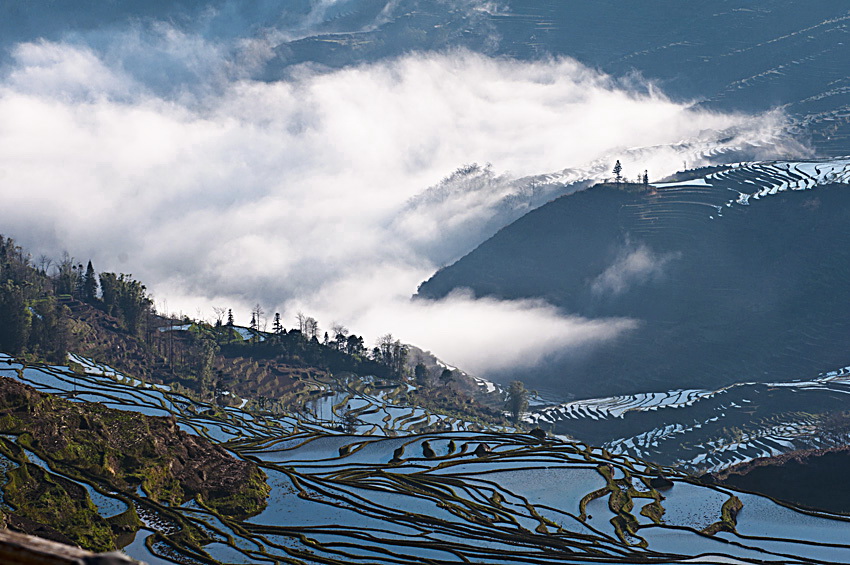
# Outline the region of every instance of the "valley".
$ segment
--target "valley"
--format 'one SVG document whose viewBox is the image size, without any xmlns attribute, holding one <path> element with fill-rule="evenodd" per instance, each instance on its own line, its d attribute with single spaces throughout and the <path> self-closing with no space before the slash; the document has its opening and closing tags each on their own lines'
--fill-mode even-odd
<svg viewBox="0 0 850 565">
<path fill-rule="evenodd" d="M 674 563 L 753 564 L 850 564 L 850 508 L 844 478 L 850 442 L 850 229 L 850 9 L 844 0 L 715 2 L 591 0 L 124 0 L 120 2 L 0 1 L 0 562 L 19 558 L 20 543 L 74 565 L 143 562 L 149 565 Z"/>
</svg>

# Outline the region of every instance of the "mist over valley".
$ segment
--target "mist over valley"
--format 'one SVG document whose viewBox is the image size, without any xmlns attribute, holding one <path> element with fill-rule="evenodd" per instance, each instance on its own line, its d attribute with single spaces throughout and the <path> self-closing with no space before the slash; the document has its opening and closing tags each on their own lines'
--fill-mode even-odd
<svg viewBox="0 0 850 565">
<path fill-rule="evenodd" d="M 847 508 L 835 470 L 846 464 L 850 439 L 848 335 L 850 175 L 850 10 L 839 0 L 684 3 L 678 1 L 556 0 L 172 0 L 111 2 L 32 0 L 0 4 L 0 516 L 0 548 L 54 542 L 51 553 L 79 560 L 115 549 L 146 563 L 667 563 L 848 563 Z"/>
</svg>

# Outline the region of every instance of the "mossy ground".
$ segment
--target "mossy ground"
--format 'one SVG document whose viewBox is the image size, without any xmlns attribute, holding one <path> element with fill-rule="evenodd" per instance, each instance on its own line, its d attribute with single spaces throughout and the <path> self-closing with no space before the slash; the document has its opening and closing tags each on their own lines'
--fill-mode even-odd
<svg viewBox="0 0 850 565">
<path fill-rule="evenodd" d="M 15 510 L 7 513 L 6 520 L 12 524 L 32 521 L 38 524 L 46 525 L 58 531 L 79 546 L 98 552 L 108 551 L 115 548 L 115 538 L 109 523 L 100 516 L 85 489 L 80 486 L 51 474 L 31 463 L 25 463 L 6 472 L 7 482 L 4 489 L 6 503 Z"/>
<path fill-rule="evenodd" d="M 99 551 L 114 549 L 118 535 L 135 531 L 141 525 L 132 503 L 126 512 L 107 520 L 99 515 L 86 490 L 75 481 L 84 482 L 125 495 L 128 501 L 134 499 L 139 485 L 150 500 L 166 506 L 176 506 L 197 497 L 222 515 L 242 517 L 258 513 L 264 508 L 269 490 L 264 473 L 252 463 L 235 459 L 221 447 L 179 430 L 174 419 L 153 417 L 112 409 L 97 403 L 74 403 L 36 391 L 12 379 L 0 378 L 0 434 L 17 436 L 15 441 L 0 437 L 0 453 L 19 465 L 5 472 L 4 501 L 7 507 L 7 522 L 51 529 L 84 548 Z M 24 448 L 48 463 L 54 473 L 28 462 Z"/>
</svg>

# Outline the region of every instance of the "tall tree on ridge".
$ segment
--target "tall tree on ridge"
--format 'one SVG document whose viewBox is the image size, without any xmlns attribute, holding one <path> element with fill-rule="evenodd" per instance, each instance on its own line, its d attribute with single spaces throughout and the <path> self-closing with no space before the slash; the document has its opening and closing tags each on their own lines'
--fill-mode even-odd
<svg viewBox="0 0 850 565">
<path fill-rule="evenodd" d="M 77 299 L 84 300 L 85 274 L 82 263 L 77 265 L 76 270 L 77 275 L 76 278 L 76 282 L 74 294 Z"/>
<path fill-rule="evenodd" d="M 255 325 L 254 329 L 258 331 L 265 329 L 265 325 L 264 318 L 265 312 L 259 303 L 257 303 L 252 310 L 252 316 L 255 320 Z"/>
<path fill-rule="evenodd" d="M 216 318 L 215 327 L 221 327 L 225 318 L 227 313 L 227 309 L 223 307 L 212 307 Z"/>
<path fill-rule="evenodd" d="M 83 300 L 87 302 L 92 303 L 97 300 L 98 286 L 98 278 L 93 267 L 91 260 L 89 260 L 86 269 L 82 284 L 83 286 Z"/>
<path fill-rule="evenodd" d="M 312 317 L 307 317 L 304 321 L 304 335 L 309 339 L 316 339 L 319 332 L 319 328 L 317 320 Z"/>
<path fill-rule="evenodd" d="M 69 256 L 68 252 L 63 252 L 62 260 L 58 264 L 57 288 L 56 293 L 62 295 L 72 295 L 76 286 L 76 279 L 77 275 L 74 263 L 74 258 Z"/>
</svg>

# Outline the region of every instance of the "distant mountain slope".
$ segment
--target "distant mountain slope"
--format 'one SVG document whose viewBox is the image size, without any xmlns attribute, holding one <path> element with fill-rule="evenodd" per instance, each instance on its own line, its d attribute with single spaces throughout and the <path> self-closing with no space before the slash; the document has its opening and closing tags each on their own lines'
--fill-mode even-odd
<svg viewBox="0 0 850 565">
<path fill-rule="evenodd" d="M 844 0 L 811 0 L 802 11 L 798 3 L 776 0 L 759 0 L 745 3 L 729 0 L 692 4 L 676 0 L 630 3 L 612 0 L 509 0 L 502 2 L 467 0 L 449 3 L 431 0 L 359 0 L 267 2 L 176 0 L 110 2 L 33 0 L 0 3 L 0 62 L 16 42 L 69 40 L 101 46 L 110 32 L 130 29 L 131 35 L 155 19 L 182 32 L 199 35 L 225 51 L 231 49 L 235 68 L 267 81 L 285 77 L 294 66 L 310 62 L 332 69 L 392 57 L 413 51 L 435 51 L 458 48 L 524 60 L 566 55 L 618 78 L 640 73 L 677 99 L 695 100 L 714 108 L 750 112 L 782 107 L 806 129 L 820 152 L 835 155 L 843 153 L 850 131 L 847 65 L 850 60 L 850 42 L 845 38 L 850 12 Z M 255 68 L 245 65 L 241 39 L 257 37 L 270 47 L 265 59 L 250 58 Z"/>
<path fill-rule="evenodd" d="M 765 0 L 743 3 L 732 0 L 698 3 L 664 0 L 630 3 L 614 0 L 510 0 L 503 2 L 457 2 L 448 11 L 443 4 L 419 0 L 405 0 L 393 4 L 374 28 L 354 31 L 340 27 L 332 37 L 317 31 L 312 35 L 278 45 L 266 68 L 269 77 L 277 77 L 290 65 L 309 60 L 336 68 L 357 61 L 397 55 L 401 49 L 434 50 L 457 46 L 518 59 L 531 60 L 549 56 L 568 56 L 618 78 L 638 74 L 660 86 L 663 92 L 678 99 L 695 100 L 709 108 L 749 112 L 781 107 L 809 134 L 819 153 L 843 155 L 850 132 L 850 92 L 846 70 L 850 57 L 850 42 L 845 38 L 850 12 L 843 0 L 818 0 L 807 2 L 803 11 L 796 2 Z M 365 16 L 369 4 L 348 2 L 345 7 Z"/>
<path fill-rule="evenodd" d="M 567 353 L 541 369 L 519 375 L 534 386 L 564 395 L 594 396 L 693 387 L 716 387 L 746 380 L 779 380 L 803 377 L 847 364 L 850 323 L 842 306 L 850 296 L 850 192 L 846 185 L 829 184 L 812 191 L 784 191 L 842 179 L 846 165 L 810 163 L 796 167 L 789 164 L 749 165 L 703 179 L 649 193 L 632 193 L 603 186 L 556 200 L 518 220 L 453 265 L 438 272 L 420 287 L 419 295 L 437 299 L 458 288 L 471 288 L 476 295 L 506 298 L 541 297 L 569 313 L 590 317 L 627 317 L 641 321 L 638 329 L 595 349 Z M 782 193 L 755 201 L 751 194 L 764 196 Z"/>
<path fill-rule="evenodd" d="M 790 382 L 748 382 L 727 386 L 717 390 L 685 389 L 573 401 L 537 409 L 526 415 L 526 420 L 546 429 L 571 436 L 614 453 L 649 459 L 656 463 L 697 472 L 722 470 L 742 462 L 805 450 L 841 447 L 847 444 L 847 396 L 850 392 L 850 366 L 808 379 Z"/>
</svg>

